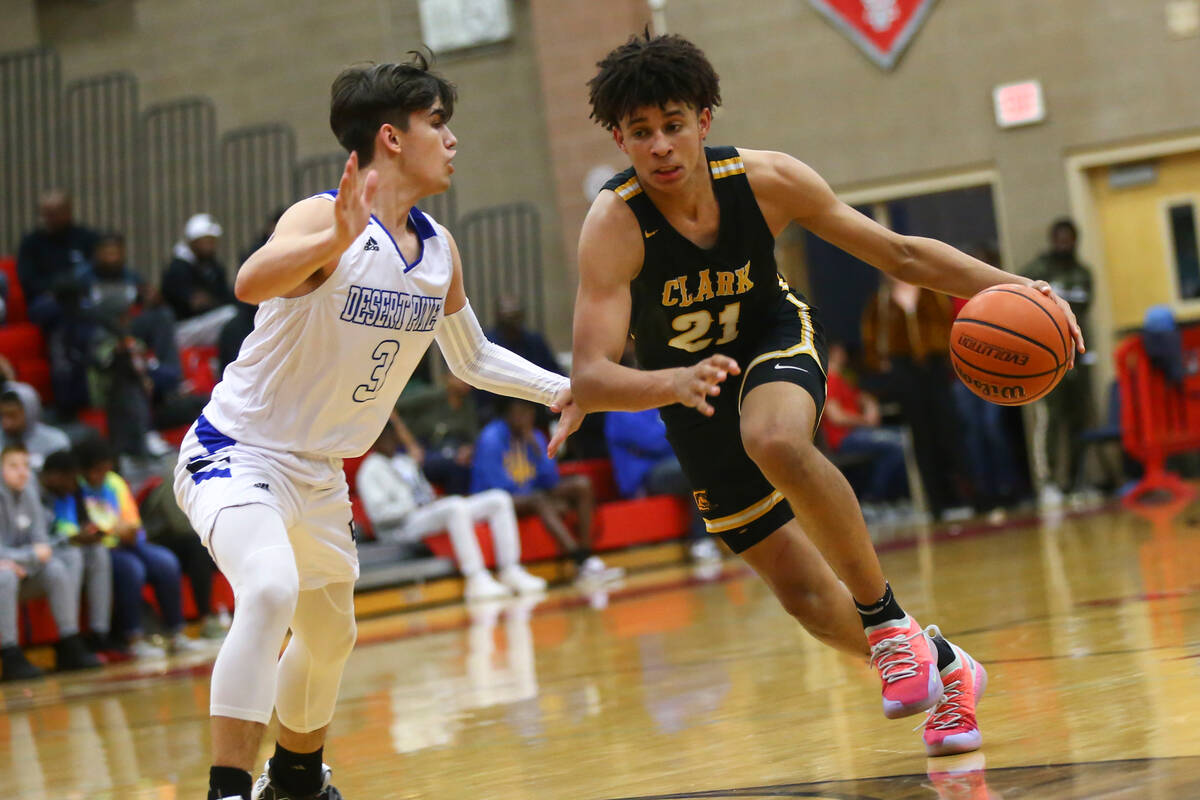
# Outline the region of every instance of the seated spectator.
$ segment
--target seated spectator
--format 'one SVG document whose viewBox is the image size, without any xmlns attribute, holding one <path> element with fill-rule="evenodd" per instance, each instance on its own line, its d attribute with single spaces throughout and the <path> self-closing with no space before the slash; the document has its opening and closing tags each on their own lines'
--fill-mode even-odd
<svg viewBox="0 0 1200 800">
<path fill-rule="evenodd" d="M 172 258 L 163 275 L 161 289 L 164 298 L 181 322 L 234 302 L 234 296 L 229 284 L 226 268 L 216 257 L 222 227 L 208 214 L 195 214 L 185 224 L 184 238 L 175 245 Z"/>
<path fill-rule="evenodd" d="M 152 489 L 143 501 L 140 510 L 148 540 L 171 551 L 177 558 L 185 575 L 189 578 L 196 607 L 201 619 L 201 637 L 212 639 L 224 638 L 230 623 L 227 609 L 213 610 L 212 599 L 213 580 L 217 569 L 209 552 L 179 506 L 175 498 L 171 480 L 165 480 Z"/>
<path fill-rule="evenodd" d="M 513 496 L 517 515 L 536 514 L 564 551 L 577 564 L 577 580 L 582 583 L 616 580 L 624 573 L 620 568 L 608 568 L 599 557 L 593 555 L 591 537 L 594 507 L 593 490 L 586 476 L 578 475 L 560 478 L 556 463 L 546 454 L 547 441 L 543 433 L 535 428 L 536 408 L 531 402 L 509 397 L 502 417 L 484 427 L 476 444 L 472 481 L 472 493 L 502 488 Z M 572 510 L 577 516 L 578 540 L 568 530 L 562 514 Z"/>
<path fill-rule="evenodd" d="M 217 248 L 222 229 L 209 214 L 196 214 L 187 221 L 183 237 L 174 247 L 173 258 L 163 275 L 161 286 L 162 295 L 178 320 L 176 338 L 179 348 L 216 346 L 223 326 L 236 315 L 235 299 L 224 264 L 217 259 Z"/>
<path fill-rule="evenodd" d="M 845 347 L 838 343 L 831 343 L 828 356 L 827 397 L 821 424 L 828 445 L 833 452 L 844 454 L 860 454 L 870 458 L 870 476 L 860 493 L 863 502 L 869 504 L 890 502 L 908 494 L 902 431 L 882 426 L 879 406 L 875 398 L 854 386 L 846 377 L 847 355 Z"/>
<path fill-rule="evenodd" d="M 665 425 L 657 408 L 635 412 L 607 412 L 604 421 L 605 440 L 618 490 L 623 498 L 651 495 L 677 495 L 685 501 L 690 511 L 687 536 L 691 558 L 698 563 L 721 561 L 720 550 L 708 534 L 705 523 L 694 502 L 691 487 L 667 438 Z M 632 339 L 628 339 L 621 361 L 622 366 L 637 368 Z"/>
<path fill-rule="evenodd" d="M 525 310 L 521 299 L 513 295 L 502 295 L 497 303 L 495 327 L 487 331 L 487 338 L 496 344 L 547 370 L 559 374 L 566 374 L 543 335 L 539 332 L 525 326 Z M 497 418 L 503 411 L 508 398 L 478 390 L 476 395 L 479 417 L 485 423 Z"/>
<path fill-rule="evenodd" d="M 56 555 L 69 567 L 76 590 L 86 598 L 88 614 L 88 631 L 85 637 L 91 650 L 125 656 L 124 644 L 112 641 L 110 634 L 113 589 L 111 560 L 108 548 L 102 542 L 103 536 L 97 527 L 88 520 L 81 527 L 76 520 L 87 518 L 75 457 L 70 451 L 64 450 L 49 454 L 39 475 L 43 494 L 43 505 L 47 506 L 52 524 L 52 538 Z M 75 504 L 76 512 L 72 522 L 58 517 L 54 510 L 60 501 Z"/>
<path fill-rule="evenodd" d="M 27 450 L 32 468 L 35 472 L 40 471 L 46 457 L 52 453 L 70 448 L 71 444 L 66 434 L 52 426 L 36 421 L 36 413 L 27 408 L 21 397 L 16 391 L 9 389 L 0 394 L 0 430 L 4 446 L 19 443 Z"/>
<path fill-rule="evenodd" d="M 473 390 L 468 384 L 447 371 L 443 376 L 442 387 L 428 387 L 418 391 L 402 395 L 397 407 L 411 432 L 423 449 L 422 469 L 429 480 L 441 487 L 448 494 L 468 494 L 470 489 L 474 444 L 479 432 L 479 422 Z"/>
<path fill-rule="evenodd" d="M 56 518 L 81 527 L 90 522 L 96 526 L 111 552 L 114 590 L 114 634 L 128 644 L 131 653 L 138 658 L 162 656 L 164 651 L 145 640 L 141 625 L 142 586 L 148 581 L 152 585 L 158 603 L 171 652 L 184 652 L 197 647 L 183 632 L 184 622 L 182 608 L 180 564 L 172 552 L 148 541 L 134 499 L 126 482 L 113 470 L 114 460 L 108 445 L 98 438 L 81 443 L 75 450 L 81 472 L 82 505 L 87 517 L 80 519 L 74 499 L 56 503 Z"/>
<path fill-rule="evenodd" d="M 546 590 L 546 582 L 521 568 L 519 532 L 512 497 L 504 490 L 494 489 L 470 496 L 445 496 L 438 499 L 414 458 L 398 452 L 399 438 L 393 426 L 387 425 L 357 472 L 357 491 L 379 537 L 399 541 L 411 541 L 447 530 L 460 568 L 465 580 L 465 597 L 469 600 L 493 599 L 507 596 L 510 590 L 517 593 L 532 593 Z M 496 553 L 498 582 L 486 570 L 474 526 L 482 520 L 488 523 Z"/>
<path fill-rule="evenodd" d="M 30 319 L 44 328 L 48 328 L 58 314 L 54 293 L 56 283 L 65 278 L 77 280 L 81 277 L 98 238 L 95 232 L 74 222 L 70 195 L 60 189 L 53 189 L 44 193 L 39 200 L 40 226 L 23 237 L 18 249 L 17 266 L 18 279 L 25 295 Z"/>
<path fill-rule="evenodd" d="M 97 335 L 97 325 L 94 317 L 86 307 L 86 289 L 81 276 L 59 276 L 53 287 L 53 313 L 44 318 L 44 325 L 53 399 L 53 413 L 57 421 L 65 423 L 75 419 L 79 411 L 92 405 L 88 375 L 88 371 L 92 363 L 94 346 Z"/>
<path fill-rule="evenodd" d="M 48 523 L 32 475 L 28 454 L 21 445 L 11 444 L 0 450 L 0 469 L 3 485 L 0 489 L 0 671 L 0 679 L 7 681 L 37 677 L 43 672 L 28 662 L 18 644 L 17 618 L 20 601 L 42 596 L 48 598 L 59 636 L 55 644 L 56 666 L 60 671 L 97 667 L 102 664 L 84 643 L 78 628 L 79 590 L 66 564 L 56 556 L 50 540 Z"/>
<path fill-rule="evenodd" d="M 173 312 L 164 304 L 158 290 L 145 282 L 127 263 L 125 241 L 123 235 L 114 232 L 102 236 L 92 257 L 92 268 L 86 276 L 90 305 L 96 318 L 110 329 L 120 324 L 124 315 L 128 314 L 125 327 L 142 342 L 152 355 L 150 371 L 157 397 L 177 391 L 182 379 L 182 367 L 176 342 L 176 326 Z"/>
<path fill-rule="evenodd" d="M 40 395 L 37 390 L 31 385 L 18 380 L 15 369 L 12 364 L 4 355 L 0 354 L 0 395 L 10 390 L 17 393 L 24 405 L 28 420 L 36 421 L 40 419 L 42 407 Z"/>
</svg>

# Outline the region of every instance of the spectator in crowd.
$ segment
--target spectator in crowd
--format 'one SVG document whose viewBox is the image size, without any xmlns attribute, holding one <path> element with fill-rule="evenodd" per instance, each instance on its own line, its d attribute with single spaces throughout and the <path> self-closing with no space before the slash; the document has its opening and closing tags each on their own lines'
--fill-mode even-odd
<svg viewBox="0 0 1200 800">
<path fill-rule="evenodd" d="M 85 274 L 57 277 L 53 287 L 53 299 L 46 307 L 50 309 L 43 317 L 48 359 L 50 363 L 54 413 L 57 420 L 64 423 L 75 419 L 79 411 L 92 405 L 88 375 L 97 333 L 95 317 L 87 306 Z"/>
<path fill-rule="evenodd" d="M 178 390 L 182 379 L 182 369 L 176 339 L 176 326 L 173 313 L 163 302 L 159 292 L 128 266 L 124 236 L 114 232 L 102 235 L 93 255 L 91 269 L 86 277 L 91 307 L 98 320 L 111 328 L 120 325 L 123 315 L 128 314 L 127 327 L 129 332 L 140 340 L 154 357 L 151 372 L 156 395 L 166 395 Z"/>
<path fill-rule="evenodd" d="M 960 380 L 953 380 L 951 385 L 963 435 L 962 450 L 965 454 L 972 485 L 973 503 L 977 511 L 987 512 L 991 522 L 1000 523 L 1006 516 L 1005 508 L 1016 500 L 1019 479 L 1016 454 L 1009 422 L 1013 415 L 1020 416 L 1019 410 L 990 402 L 977 395 Z M 993 245 L 985 243 L 976 246 L 971 255 L 993 266 L 1000 266 L 999 254 Z M 952 301 L 956 317 L 968 300 L 956 298 Z"/>
<path fill-rule="evenodd" d="M 0 394 L 11 390 L 18 394 L 27 412 L 28 418 L 35 421 L 40 419 L 42 407 L 39 393 L 32 385 L 19 381 L 15 370 L 12 364 L 4 355 L 0 354 Z"/>
<path fill-rule="evenodd" d="M 1075 470 L 1076 446 L 1080 433 L 1092 425 L 1093 412 L 1090 365 L 1096 357 L 1089 352 L 1076 360 L 1075 368 L 1067 372 L 1057 388 L 1034 406 L 1033 460 L 1041 487 L 1039 501 L 1045 507 L 1056 507 L 1062 504 L 1062 491 L 1082 488 L 1070 485 Z M 1049 230 L 1050 249 L 1025 267 L 1022 273 L 1034 280 L 1045 280 L 1062 297 L 1070 303 L 1086 336 L 1088 332 L 1088 314 L 1093 298 L 1093 283 L 1090 268 L 1077 259 L 1077 229 L 1072 220 L 1064 218 L 1054 221 Z"/>
<path fill-rule="evenodd" d="M 689 524 L 687 536 L 691 558 L 700 564 L 721 561 L 720 550 L 708 533 L 703 519 L 695 505 L 690 485 L 666 436 L 666 429 L 657 407 L 636 412 L 608 412 L 604 419 L 605 438 L 616 484 L 622 497 L 627 498 L 650 495 L 677 495 L 684 499 L 689 508 Z M 621 361 L 622 366 L 637 368 L 632 339 L 628 339 Z"/>
<path fill-rule="evenodd" d="M 470 492 L 474 444 L 480 429 L 475 395 L 471 387 L 447 370 L 442 376 L 442 386 L 432 386 L 402 394 L 397 407 L 412 434 L 423 449 L 422 469 L 428 479 L 449 494 L 463 495 Z"/>
<path fill-rule="evenodd" d="M 60 671 L 98 667 L 101 663 L 85 644 L 78 628 L 79 590 L 67 565 L 57 557 L 51 543 L 47 521 L 32 474 L 28 454 L 21 445 L 11 444 L 0 449 L 0 471 L 3 485 L 0 489 L 0 671 L 0 679 L 9 680 L 37 677 L 42 671 L 29 663 L 18 645 L 17 622 L 19 601 L 46 595 L 49 601 L 59 637 L 55 645 L 56 665 Z"/>
<path fill-rule="evenodd" d="M 20 444 L 28 451 L 31 465 L 35 472 L 40 471 L 47 456 L 52 453 L 70 448 L 71 442 L 65 433 L 56 428 L 36 420 L 36 409 L 32 411 L 28 409 L 20 394 L 12 389 L 6 389 L 0 396 L 0 429 L 2 433 L 3 445 Z"/>
<path fill-rule="evenodd" d="M 624 570 L 607 567 L 592 551 L 591 535 L 595 502 L 592 488 L 586 476 L 577 475 L 561 478 L 556 464 L 546 453 L 546 437 L 535 427 L 536 407 L 527 401 L 509 397 L 503 416 L 488 424 L 482 431 L 476 444 L 472 478 L 472 493 L 502 488 L 513 496 L 517 515 L 536 514 L 565 552 L 577 564 L 577 579 L 582 583 L 598 583 L 619 579 Z M 578 538 L 572 536 L 562 516 L 566 511 L 574 512 L 577 519 Z"/>
<path fill-rule="evenodd" d="M 155 386 L 153 376 L 157 361 L 144 343 L 130 331 L 130 313 L 127 309 L 116 317 L 99 337 L 95 347 L 92 394 L 105 410 L 110 440 L 119 454 L 137 457 L 162 456 L 170 449 L 154 429 L 153 402 Z"/>
<path fill-rule="evenodd" d="M 55 508 L 57 519 L 81 527 L 90 522 L 99 530 L 112 558 L 114 594 L 114 633 L 127 644 L 135 657 L 155 657 L 165 652 L 144 639 L 141 623 L 141 595 L 143 585 L 148 581 L 154 589 L 171 652 L 183 652 L 194 649 L 196 645 L 183 633 L 184 621 L 182 609 L 180 564 L 171 551 L 147 541 L 136 504 L 128 485 L 114 470 L 114 459 L 108 444 L 96 438 L 81 443 L 75 450 L 81 472 L 82 505 L 87 517 L 80 519 L 75 501 L 60 501 Z"/>
<path fill-rule="evenodd" d="M 112 640 L 110 636 L 113 591 L 111 558 L 99 529 L 88 520 L 79 478 L 77 462 L 71 451 L 63 450 L 49 455 L 45 460 L 40 477 L 44 505 L 53 524 L 52 534 L 56 555 L 67 565 L 77 590 L 86 598 L 88 613 L 88 631 L 85 637 L 91 650 L 121 655 L 125 654 L 124 644 Z M 59 517 L 54 511 L 60 502 L 75 504 L 75 513 L 70 521 Z M 84 520 L 82 527 L 77 520 Z"/>
<path fill-rule="evenodd" d="M 862 455 L 869 458 L 870 473 L 859 494 L 865 505 L 871 507 L 896 500 L 907 493 L 907 484 L 902 431 L 882 426 L 879 405 L 874 397 L 855 386 L 847 375 L 848 358 L 845 346 L 839 343 L 831 343 L 828 354 L 827 397 L 821 424 L 827 444 L 833 453 Z"/>
<path fill-rule="evenodd" d="M 497 488 L 467 497 L 453 495 L 437 498 L 416 461 L 399 451 L 399 437 L 394 426 L 390 425 L 384 429 L 358 471 L 356 479 L 357 490 L 378 537 L 399 541 L 412 541 L 446 530 L 449 534 L 459 567 L 465 579 L 466 600 L 485 600 L 507 596 L 509 592 L 532 593 L 544 591 L 546 582 L 520 567 L 520 541 L 512 496 Z M 498 582 L 487 571 L 475 532 L 475 524 L 482 521 L 488 522 L 496 554 Z"/>
<path fill-rule="evenodd" d="M 526 327 L 526 313 L 521 299 L 513 295 L 502 295 L 499 300 L 496 309 L 496 326 L 487 332 L 489 340 L 541 367 L 557 374 L 566 374 L 543 335 L 539 332 Z M 478 415 L 482 422 L 489 422 L 501 414 L 507 402 L 507 398 L 478 390 L 475 392 Z M 538 423 L 545 424 L 549 417 L 541 417 Z M 573 439 L 578 437 L 578 431 Z"/>
<path fill-rule="evenodd" d="M 201 213 L 190 217 L 185 226 L 183 239 L 174 246 L 173 257 L 162 278 L 162 295 L 180 321 L 189 320 L 234 302 L 225 266 L 217 259 L 217 249 L 223 228 L 209 214 Z"/>
<path fill-rule="evenodd" d="M 951 304 L 947 296 L 887 276 L 866 306 L 863 321 L 864 360 L 868 367 L 881 373 L 887 395 L 900 404 L 902 416 L 911 429 L 916 460 L 932 514 L 937 519 L 948 519 L 963 512 L 963 493 L 958 481 L 963 474 L 957 449 L 961 439 L 951 397 L 951 373 L 948 357 Z"/>
<path fill-rule="evenodd" d="M 212 599 L 213 580 L 217 569 L 209 552 L 179 506 L 175 498 L 171 481 L 166 479 L 151 489 L 142 502 L 140 512 L 148 540 L 171 551 L 179 561 L 183 574 L 188 577 L 197 611 L 201 618 L 201 637 L 220 640 L 227 633 L 230 622 L 227 608 L 214 609 Z"/>
<path fill-rule="evenodd" d="M 30 319 L 45 328 L 51 325 L 58 313 L 53 292 L 57 283 L 62 279 L 77 280 L 81 277 L 98 238 L 95 232 L 74 222 L 70 195 L 60 189 L 51 189 L 40 196 L 38 209 L 41 222 L 40 226 L 23 237 L 18 249 L 17 268 L 18 278 L 26 299 Z"/>
</svg>

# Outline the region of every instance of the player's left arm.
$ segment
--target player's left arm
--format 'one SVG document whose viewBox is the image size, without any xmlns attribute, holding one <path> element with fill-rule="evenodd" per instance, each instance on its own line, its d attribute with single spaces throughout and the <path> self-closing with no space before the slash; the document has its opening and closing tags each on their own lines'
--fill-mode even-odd
<svg viewBox="0 0 1200 800">
<path fill-rule="evenodd" d="M 579 427 L 585 413 L 573 401 L 569 378 L 546 370 L 487 339 L 465 293 L 461 257 L 453 237 L 446 233 L 452 252 L 453 275 L 444 306 L 444 317 L 437 333 L 437 342 L 452 372 L 458 377 L 474 387 L 496 394 L 521 398 L 547 406 L 560 415 L 560 422 L 546 450 L 553 457 L 567 437 Z"/>
<path fill-rule="evenodd" d="M 764 216 L 775 236 L 793 220 L 823 239 L 900 280 L 959 297 L 970 297 L 991 286 L 1008 283 L 1032 286 L 1054 300 L 1066 314 L 1078 352 L 1084 352 L 1085 347 L 1081 331 L 1069 304 L 1054 293 L 1049 284 L 1004 271 L 969 256 L 949 245 L 930 238 L 897 234 L 838 199 L 826 182 L 811 168 L 788 154 L 768 151 L 739 150 L 747 167 L 747 175 Z"/>
</svg>

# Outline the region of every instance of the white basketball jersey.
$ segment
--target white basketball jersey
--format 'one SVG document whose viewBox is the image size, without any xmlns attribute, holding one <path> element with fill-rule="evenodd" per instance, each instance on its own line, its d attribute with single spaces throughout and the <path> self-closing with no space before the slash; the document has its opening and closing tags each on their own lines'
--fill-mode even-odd
<svg viewBox="0 0 1200 800">
<path fill-rule="evenodd" d="M 273 298 L 261 304 L 255 316 L 255 328 L 242 344 L 238 359 L 227 367 L 203 414 L 217 430 L 236 441 L 271 449 L 331 457 L 357 457 L 368 450 L 382 430 L 402 390 L 434 338 L 453 273 L 451 253 L 445 230 L 415 207 L 408 218 L 422 241 L 421 253 L 413 264 L 407 264 L 390 233 L 375 217 L 341 257 L 335 270 L 319 288 L 299 298 Z M 333 191 L 318 195 L 333 200 Z"/>
</svg>

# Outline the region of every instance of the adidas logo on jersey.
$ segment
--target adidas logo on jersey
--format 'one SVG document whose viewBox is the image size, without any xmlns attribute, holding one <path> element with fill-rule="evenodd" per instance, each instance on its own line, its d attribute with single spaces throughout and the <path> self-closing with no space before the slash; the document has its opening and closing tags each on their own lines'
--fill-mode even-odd
<svg viewBox="0 0 1200 800">
<path fill-rule="evenodd" d="M 368 237 L 364 247 L 364 251 L 379 251 L 380 249 L 379 245 L 373 237 Z"/>
</svg>

